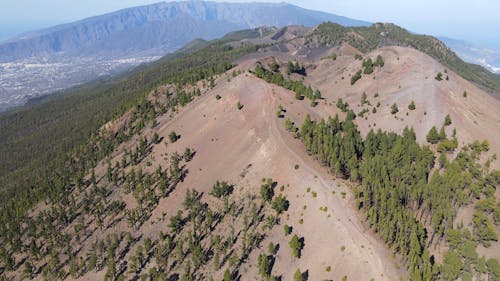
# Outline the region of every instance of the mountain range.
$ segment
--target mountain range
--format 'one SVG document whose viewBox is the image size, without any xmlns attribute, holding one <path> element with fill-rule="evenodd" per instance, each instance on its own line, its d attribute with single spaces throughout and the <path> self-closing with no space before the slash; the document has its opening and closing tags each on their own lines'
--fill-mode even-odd
<svg viewBox="0 0 500 281">
<path fill-rule="evenodd" d="M 288 25 L 314 26 L 322 22 L 328 21 L 351 26 L 364 26 L 370 23 L 331 14 L 308 10 L 285 3 L 274 4 L 260 3 L 226 3 L 198 1 L 187 1 L 183 2 L 165 2 L 126 9 L 107 14 L 22 35 L 0 43 L 0 110 L 24 103 L 28 97 L 35 97 L 100 77 L 121 72 L 141 63 L 152 61 L 168 53 L 173 52 L 192 40 L 199 38 L 206 40 L 214 39 L 232 31 L 263 26 L 282 27 Z"/>
</svg>

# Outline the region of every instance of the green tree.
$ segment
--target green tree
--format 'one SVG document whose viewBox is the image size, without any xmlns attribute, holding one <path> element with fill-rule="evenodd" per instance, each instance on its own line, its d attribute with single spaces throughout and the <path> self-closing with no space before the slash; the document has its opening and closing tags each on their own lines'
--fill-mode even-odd
<svg viewBox="0 0 500 281">
<path fill-rule="evenodd" d="M 375 62 L 375 66 L 382 67 L 383 67 L 385 63 L 384 62 L 383 57 L 380 55 L 378 55 Z"/>
<path fill-rule="evenodd" d="M 294 281 L 303 281 L 303 277 L 302 273 L 299 268 L 297 268 L 294 274 Z"/>
<path fill-rule="evenodd" d="M 223 280 L 226 281 L 233 281 L 234 279 L 230 271 L 228 270 L 230 269 L 226 269 L 224 273 L 224 277 Z"/>
<path fill-rule="evenodd" d="M 393 115 L 399 112 L 398 107 L 396 103 L 394 103 L 391 107 L 391 114 L 393 114 Z"/>
<path fill-rule="evenodd" d="M 264 202 L 270 202 L 272 199 L 274 195 L 273 183 L 272 180 L 268 179 L 265 183 L 261 185 L 260 192 L 261 197 Z"/>
<path fill-rule="evenodd" d="M 180 138 L 179 137 L 176 133 L 175 131 L 171 131 L 169 134 L 169 139 L 171 143 L 177 142 L 176 141 Z"/>
<path fill-rule="evenodd" d="M 159 143 L 160 139 L 160 138 L 157 132 L 155 132 L 152 138 L 152 143 L 157 144 Z"/>
<path fill-rule="evenodd" d="M 369 58 L 363 62 L 364 72 L 364 74 L 372 74 L 373 72 L 373 63 L 371 59 L 372 58 Z"/>
<path fill-rule="evenodd" d="M 437 130 L 435 126 L 433 126 L 429 131 L 426 137 L 428 143 L 435 144 L 439 142 L 440 138 L 440 137 Z"/>
<path fill-rule="evenodd" d="M 444 123 L 444 126 L 449 126 L 453 123 L 452 122 L 450 115 L 448 115 L 450 114 L 446 115 Z"/>
<path fill-rule="evenodd" d="M 272 255 L 276 255 L 277 251 L 277 247 L 274 243 L 270 242 L 268 246 L 269 253 Z"/>
<path fill-rule="evenodd" d="M 438 72 L 435 78 L 437 81 L 442 81 L 443 79 L 443 74 L 440 72 Z"/>
<path fill-rule="evenodd" d="M 413 111 L 414 109 L 415 111 L 416 107 L 414 101 L 412 100 L 408 107 L 408 109 Z"/>
<path fill-rule="evenodd" d="M 500 280 L 500 265 L 498 261 L 498 260 L 492 258 L 487 260 L 486 264 L 489 274 L 492 278 L 492 280 Z"/>
<path fill-rule="evenodd" d="M 362 70 L 360 70 L 356 72 L 351 78 L 351 85 L 354 85 L 360 78 L 361 80 L 362 74 Z"/>
<path fill-rule="evenodd" d="M 301 257 L 301 252 L 304 246 L 302 240 L 304 238 L 300 239 L 296 234 L 294 234 L 289 243 L 289 245 L 291 249 L 294 256 L 294 257 L 299 258 Z"/>
<path fill-rule="evenodd" d="M 29 279 L 33 278 L 33 268 L 30 262 L 28 261 L 27 260 L 24 264 L 23 272 L 24 278 Z"/>
<path fill-rule="evenodd" d="M 284 231 L 286 237 L 288 235 L 291 234 L 292 230 L 292 227 L 287 224 L 284 225 Z"/>
<path fill-rule="evenodd" d="M 474 231 L 479 241 L 486 247 L 490 246 L 491 241 L 498 241 L 498 235 L 494 226 L 484 212 L 478 209 L 476 209 L 473 214 L 473 219 Z"/>
<path fill-rule="evenodd" d="M 289 201 L 281 194 L 275 198 L 272 203 L 272 208 L 276 211 L 278 215 L 287 210 L 289 206 Z"/>
<path fill-rule="evenodd" d="M 263 279 L 267 279 L 270 275 L 271 269 L 269 260 L 267 255 L 265 254 L 260 254 L 258 258 L 259 269 L 259 273 L 260 275 Z"/>
<path fill-rule="evenodd" d="M 452 281 L 457 279 L 458 278 L 463 266 L 462 261 L 459 255 L 456 251 L 451 250 L 446 253 L 444 257 L 443 263 L 441 267 L 441 273 L 444 280 L 448 281 Z"/>
<path fill-rule="evenodd" d="M 233 186 L 228 184 L 227 182 L 221 182 L 217 181 L 216 184 L 214 184 L 211 192 L 209 193 L 215 197 L 220 198 L 229 196 L 233 191 Z"/>
</svg>

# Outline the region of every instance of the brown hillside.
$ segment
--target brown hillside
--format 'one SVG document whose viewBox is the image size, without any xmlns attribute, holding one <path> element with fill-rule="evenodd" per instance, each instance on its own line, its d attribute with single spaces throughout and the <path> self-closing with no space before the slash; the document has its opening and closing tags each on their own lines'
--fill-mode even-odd
<svg viewBox="0 0 500 281">
<path fill-rule="evenodd" d="M 455 128 L 460 147 L 476 140 L 488 140 L 491 148 L 489 155 L 500 154 L 500 102 L 422 53 L 410 48 L 386 47 L 363 55 L 364 59 L 382 56 L 385 63 L 351 85 L 351 77 L 362 68 L 362 61 L 354 58 L 359 51 L 348 45 L 333 48 L 309 49 L 303 46 L 303 39 L 293 40 L 295 34 L 303 34 L 308 30 L 294 29 L 279 31 L 289 42 L 267 48 L 237 61 L 238 66 L 217 78 L 212 89 L 204 81 L 183 90 L 201 89 L 201 95 L 175 112 L 169 111 L 157 118 L 155 126 L 147 125 L 145 130 L 117 148 L 110 159 L 100 162 L 95 170 L 96 184 L 88 184 L 82 189 L 74 188 L 75 201 L 80 204 L 84 197 L 103 194 L 106 211 L 113 200 L 123 201 L 115 214 L 105 216 L 100 227 L 95 219 L 100 214 L 82 215 L 80 208 L 75 216 L 79 218 L 64 226 L 59 232 L 67 235 L 77 261 L 86 261 L 98 243 L 116 235 L 118 259 L 117 270 L 126 273 L 126 280 L 138 280 L 141 274 L 160 266 L 155 244 L 135 271 L 129 269 L 131 261 L 149 238 L 155 243 L 162 232 L 174 240 L 175 249 L 162 256 L 170 258 L 166 263 L 169 280 L 179 280 L 187 270 L 196 271 L 203 280 L 222 280 L 226 269 L 235 268 L 241 280 L 259 280 L 259 254 L 269 254 L 268 244 L 279 244 L 271 274 L 291 281 L 297 268 L 308 273 L 309 280 L 341 280 L 345 275 L 350 280 L 406 280 L 406 263 L 391 251 L 365 223 L 361 214 L 355 209 L 351 183 L 337 179 L 306 152 L 304 145 L 285 128 L 284 119 L 277 116 L 277 108 L 282 105 L 284 117 L 300 123 L 308 114 L 315 120 L 343 114 L 335 104 L 341 97 L 358 116 L 355 120 L 364 136 L 373 128 L 401 133 L 406 126 L 414 128 L 419 142 L 426 145 L 426 134 L 432 126 L 441 127 L 448 113 L 453 123 L 445 129 L 449 137 Z M 130 223 L 126 213 L 139 205 L 141 194 L 126 191 L 130 182 L 120 180 L 116 186 L 106 179 L 108 161 L 113 166 L 125 159 L 143 137 L 150 141 L 156 132 L 160 137 L 159 143 L 148 143 L 147 153 L 136 163 L 125 165 L 123 173 L 139 171 L 156 179 L 160 170 L 173 165 L 172 155 L 183 153 L 187 147 L 196 151 L 191 161 L 182 156 L 179 161 L 185 176 L 152 206 L 142 223 Z M 258 64 L 267 65 L 276 61 L 284 74 L 288 61 L 298 61 L 306 69 L 306 75 L 295 74 L 285 75 L 289 79 L 299 80 L 321 91 L 322 97 L 314 108 L 307 99 L 297 100 L 292 92 L 257 78 L 252 72 Z M 284 195 L 289 202 L 289 209 L 280 215 L 276 214 L 271 204 L 262 203 L 260 188 L 265 183 L 268 178 L 277 184 L 274 190 L 275 196 Z M 98 260 L 96 268 L 75 279 L 98 280 L 105 278 L 107 264 L 103 258 Z M 219 180 L 234 185 L 234 193 L 224 199 L 211 195 L 212 187 Z M 201 214 L 194 216 L 186 205 L 185 199 L 188 189 L 199 192 Z M 294 257 L 289 243 L 293 233 L 305 240 L 300 259 Z M 131 112 L 106 125 L 102 130 L 116 132 L 131 120 Z M 201 255 L 207 259 L 197 267 L 191 263 L 193 252 L 193 237 L 200 239 Z M 185 227 L 174 233 L 169 223 L 179 212 L 185 217 Z M 481 249 L 480 254 L 498 258 L 500 244 L 496 241 L 489 249 Z M 176 89 L 165 84 L 149 96 L 151 101 Z M 470 225 L 472 208 L 463 208 L 456 219 Z M 61 270 L 69 271 L 71 256 L 63 253 Z M 218 234 L 226 243 L 223 250 L 215 249 L 213 241 Z M 72 237 L 73 229 L 84 225 L 84 237 Z M 216 223 L 205 225 L 206 214 L 214 212 Z M 23 269 L 21 261 L 11 277 L 20 279 Z M 52 261 L 47 255 L 33 267 L 40 268 Z M 443 246 L 437 243 L 433 250 L 439 260 Z M 259 238 L 255 248 L 244 255 L 247 246 Z M 149 195 L 159 193 L 159 184 L 155 181 Z M 37 214 L 51 207 L 42 204 L 32 213 Z M 284 225 L 293 227 L 292 235 L 284 235 Z M 176 142 L 168 139 L 172 131 L 181 137 Z M 215 253 L 222 255 L 220 266 L 215 265 Z M 248 218 L 255 213 L 261 219 L 248 223 Z M 392 104 L 397 104 L 398 113 L 391 114 Z M 444 80 L 438 81 L 434 78 L 440 71 Z M 500 168 L 500 161 L 492 161 L 492 167 Z M 415 104 L 416 110 L 407 109 L 412 100 Z M 124 232 L 130 232 L 131 241 L 126 241 Z M 368 100 L 362 105 L 363 92 Z M 85 181 L 90 182 L 92 177 L 86 174 Z M 16 260 L 23 260 L 24 256 L 18 256 Z M 364 117 L 359 115 L 365 109 Z"/>
</svg>

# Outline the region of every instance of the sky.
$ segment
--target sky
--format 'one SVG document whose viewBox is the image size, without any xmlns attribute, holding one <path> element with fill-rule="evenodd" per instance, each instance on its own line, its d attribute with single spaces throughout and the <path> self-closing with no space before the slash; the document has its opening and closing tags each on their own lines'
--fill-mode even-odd
<svg viewBox="0 0 500 281">
<path fill-rule="evenodd" d="M 500 37 L 497 32 L 500 28 L 500 1 L 491 0 L 365 0 L 289 0 L 288 2 L 305 8 L 323 11 L 349 17 L 372 22 L 393 22 L 413 32 L 460 39 L 492 48 L 500 49 Z M 47 27 L 58 24 L 65 23 L 129 7 L 160 2 L 158 0 L 15 0 L 4 0 L 0 5 L 0 41 L 24 32 Z M 268 0 L 256 2 L 283 2 L 283 0 Z M 247 2 L 255 0 L 242 1 L 238 0 L 224 0 L 228 2 Z"/>
</svg>

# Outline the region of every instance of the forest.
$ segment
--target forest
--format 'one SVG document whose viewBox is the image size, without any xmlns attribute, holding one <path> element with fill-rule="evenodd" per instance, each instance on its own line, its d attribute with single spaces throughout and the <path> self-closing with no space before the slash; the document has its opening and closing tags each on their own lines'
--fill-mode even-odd
<svg viewBox="0 0 500 281">
<path fill-rule="evenodd" d="M 235 48 L 224 45 L 225 41 L 216 41 L 201 49 L 186 53 L 182 52 L 170 55 L 146 67 L 140 67 L 133 73 L 107 81 L 101 81 L 81 86 L 50 96 L 36 104 L 0 115 L 0 181 L 2 186 L 0 203 L 2 220 L 17 221 L 34 204 L 47 197 L 55 182 L 59 182 L 59 177 L 72 178 L 73 172 L 70 166 L 77 153 L 86 151 L 89 144 L 99 139 L 98 132 L 99 128 L 110 120 L 121 115 L 142 101 L 147 94 L 160 85 L 171 83 L 179 87 L 212 77 L 233 67 L 232 61 L 244 54 L 255 51 L 258 46 L 250 45 Z M 113 146 L 117 144 L 114 139 L 109 145 Z"/>
<path fill-rule="evenodd" d="M 422 146 L 417 143 L 414 130 L 406 128 L 402 135 L 390 132 L 372 131 L 363 139 L 354 122 L 355 114 L 350 112 L 342 122 L 338 116 L 324 120 L 314 121 L 307 115 L 299 130 L 288 118 L 286 124 L 287 128 L 303 141 L 309 154 L 328 167 L 335 176 L 352 181 L 357 206 L 365 215 L 367 222 L 394 251 L 403 257 L 408 267 L 410 280 L 455 280 L 459 278 L 467 281 L 486 273 L 492 281 L 500 279 L 500 266 L 497 260 L 480 257 L 475 250 L 478 244 L 486 246 L 499 238 L 493 225 L 499 223 L 497 216 L 500 211 L 500 202 L 495 202 L 494 195 L 495 190 L 500 183 L 500 171 L 490 171 L 487 164 L 481 165 L 478 158 L 489 150 L 487 142 L 475 142 L 461 149 L 453 159 L 451 151 L 440 151 L 438 164 L 436 161 L 436 146 Z M 454 225 L 458 208 L 475 203 L 474 226 L 472 230 L 462 225 Z M 451 248 L 445 252 L 443 263 L 439 265 L 429 250 L 431 246 L 445 244 Z M 439 141 L 447 141 L 445 136 Z"/>
<path fill-rule="evenodd" d="M 0 117 L 0 180 L 2 184 L 0 203 L 1 207 L 0 216 L 1 223 L 0 236 L 2 269 L 8 271 L 20 265 L 16 257 L 29 249 L 39 260 L 43 245 L 33 243 L 30 238 L 45 237 L 45 247 L 52 245 L 54 250 L 63 248 L 70 237 L 59 233 L 60 227 L 67 225 L 77 218 L 75 211 L 84 204 L 86 210 L 94 215 L 97 222 L 102 226 L 103 218 L 121 209 L 121 202 L 108 202 L 104 199 L 110 192 L 96 185 L 100 180 L 93 175 L 96 165 L 111 154 L 117 147 L 148 127 L 155 126 L 155 118 L 162 114 L 175 112 L 176 108 L 183 106 L 202 93 L 196 86 L 190 93 L 184 87 L 203 80 L 206 87 L 213 87 L 213 78 L 233 67 L 232 61 L 244 54 L 255 51 L 259 46 L 249 45 L 230 47 L 222 40 L 213 42 L 203 48 L 171 55 L 148 66 L 144 66 L 125 76 L 78 87 L 46 98 L 38 103 L 5 114 Z M 129 176 L 115 173 L 120 169 L 137 164 L 146 156 L 152 145 L 159 144 L 158 136 L 147 139 L 140 139 L 134 150 L 126 152 L 127 158 L 120 163 L 110 163 L 108 169 L 108 181 L 120 185 Z M 130 110 L 132 114 L 127 124 L 112 132 L 100 129 L 104 124 Z M 26 213 L 38 202 L 50 203 L 54 208 L 35 220 Z M 105 205 L 91 198 L 76 203 L 76 195 L 70 193 L 90 186 Z M 181 159 L 188 159 L 192 156 L 185 152 L 183 156 L 172 157 L 173 169 L 169 170 L 174 177 L 182 181 L 183 171 L 177 166 Z M 148 217 L 147 213 L 134 211 L 127 214 L 132 226 Z M 175 88 L 165 93 L 155 92 L 156 99 L 152 100 L 145 97 L 167 83 Z M 142 191 L 136 194 L 148 199 L 140 204 L 155 201 L 150 192 Z M 57 264 L 40 270 L 55 273 L 59 268 Z M 53 257 L 58 260 L 61 256 L 55 251 Z M 37 225 L 45 229 L 30 228 Z M 92 175 L 90 179 L 85 178 L 88 173 Z M 66 253 L 71 253 L 71 249 L 65 249 Z M 44 252 L 49 257 L 51 252 Z M 146 210 L 152 207 L 145 205 Z"/>
</svg>

